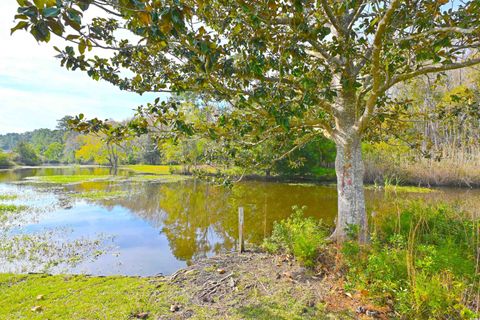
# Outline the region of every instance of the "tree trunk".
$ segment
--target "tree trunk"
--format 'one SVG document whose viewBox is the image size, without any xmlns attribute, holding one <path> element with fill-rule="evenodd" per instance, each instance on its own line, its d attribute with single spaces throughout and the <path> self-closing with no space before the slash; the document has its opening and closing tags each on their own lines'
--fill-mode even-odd
<svg viewBox="0 0 480 320">
<path fill-rule="evenodd" d="M 330 239 L 340 242 L 344 241 L 350 237 L 358 237 L 359 242 L 364 243 L 368 241 L 368 228 L 365 204 L 364 188 L 363 184 L 364 172 L 364 168 L 361 151 L 361 139 L 359 135 L 351 133 L 336 142 L 337 154 L 335 164 L 337 179 L 338 205 L 338 213 L 335 230 Z"/>
</svg>

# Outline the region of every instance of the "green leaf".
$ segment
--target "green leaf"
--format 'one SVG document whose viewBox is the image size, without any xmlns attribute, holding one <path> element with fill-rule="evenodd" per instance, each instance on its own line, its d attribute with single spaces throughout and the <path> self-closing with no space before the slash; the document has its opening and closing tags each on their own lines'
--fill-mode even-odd
<svg viewBox="0 0 480 320">
<path fill-rule="evenodd" d="M 58 16 L 60 12 L 60 8 L 53 7 L 50 7 L 43 9 L 42 14 L 43 12 L 44 17 L 54 17 Z"/>
<path fill-rule="evenodd" d="M 19 7 L 17 11 L 18 11 L 19 14 L 27 16 L 31 18 L 36 17 L 38 12 L 37 8 L 34 6 L 30 6 L 28 7 Z"/>
<path fill-rule="evenodd" d="M 78 35 L 67 35 L 66 40 L 70 41 L 73 40 L 78 39 L 81 37 Z"/>
<path fill-rule="evenodd" d="M 73 9 L 69 8 L 67 11 L 68 18 L 73 21 L 77 24 L 80 25 L 81 23 L 81 17 L 78 11 L 77 11 Z"/>
<path fill-rule="evenodd" d="M 86 47 L 86 43 L 85 40 L 82 39 L 79 43 L 78 45 L 78 49 L 81 54 L 83 55 L 85 52 Z"/>
<path fill-rule="evenodd" d="M 35 38 L 38 41 L 48 42 L 50 39 L 50 33 L 47 25 L 45 21 L 40 21 L 39 23 L 33 26 L 30 32 Z"/>
<path fill-rule="evenodd" d="M 11 34 L 12 34 L 16 31 L 22 29 L 26 29 L 28 27 L 29 23 L 25 21 L 22 21 L 18 23 L 15 27 L 11 28 Z"/>
<path fill-rule="evenodd" d="M 33 0 L 33 1 L 35 5 L 38 9 L 42 9 L 45 5 L 45 0 Z"/>
<path fill-rule="evenodd" d="M 53 33 L 59 36 L 60 36 L 63 34 L 64 28 L 62 24 L 57 21 L 53 20 L 49 21 L 47 23 Z"/>
</svg>

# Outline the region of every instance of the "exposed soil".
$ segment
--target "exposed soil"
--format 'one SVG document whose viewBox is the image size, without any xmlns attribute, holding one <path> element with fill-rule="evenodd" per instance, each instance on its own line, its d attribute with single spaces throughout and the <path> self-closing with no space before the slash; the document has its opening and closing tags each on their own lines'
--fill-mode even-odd
<svg viewBox="0 0 480 320">
<path fill-rule="evenodd" d="M 248 252 L 241 254 L 234 253 L 220 255 L 200 261 L 187 268 L 180 270 L 165 280 L 181 289 L 179 295 L 188 298 L 187 304 L 172 300 L 171 315 L 162 316 L 158 319 L 173 319 L 202 318 L 196 310 L 208 308 L 210 318 L 224 319 L 231 317 L 236 318 L 285 319 L 278 310 L 293 308 L 299 308 L 298 318 L 349 319 L 387 319 L 386 310 L 373 306 L 359 293 L 348 293 L 343 290 L 343 280 L 341 272 L 330 266 L 335 266 L 334 256 L 323 256 L 324 262 L 317 270 L 304 269 L 289 256 L 276 256 L 259 252 Z"/>
</svg>

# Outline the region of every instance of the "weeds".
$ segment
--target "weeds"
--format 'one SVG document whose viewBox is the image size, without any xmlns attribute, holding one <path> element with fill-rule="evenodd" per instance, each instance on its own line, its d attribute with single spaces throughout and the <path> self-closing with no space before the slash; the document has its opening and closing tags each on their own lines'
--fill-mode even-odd
<svg viewBox="0 0 480 320">
<path fill-rule="evenodd" d="M 300 208 L 294 205 L 292 215 L 286 219 L 275 223 L 271 237 L 265 240 L 263 246 L 267 251 L 276 253 L 281 252 L 292 254 L 302 263 L 307 267 L 313 267 L 320 252 L 320 250 L 326 246 L 326 240 L 327 230 L 323 225 L 321 221 L 318 221 L 311 217 L 305 218 L 303 212 L 305 208 Z"/>
<path fill-rule="evenodd" d="M 344 245 L 343 252 L 348 270 L 347 274 L 348 286 L 368 292 L 370 297 L 382 303 L 392 302 L 396 315 L 403 319 L 471 319 L 478 316 L 478 300 L 479 278 L 477 267 L 478 233 L 478 222 L 467 218 L 465 214 L 445 205 L 429 206 L 416 202 L 412 202 L 402 210 L 396 219 L 388 215 L 377 217 L 374 222 L 377 233 L 373 234 L 371 246 L 363 248 L 354 242 L 349 242 Z"/>
</svg>

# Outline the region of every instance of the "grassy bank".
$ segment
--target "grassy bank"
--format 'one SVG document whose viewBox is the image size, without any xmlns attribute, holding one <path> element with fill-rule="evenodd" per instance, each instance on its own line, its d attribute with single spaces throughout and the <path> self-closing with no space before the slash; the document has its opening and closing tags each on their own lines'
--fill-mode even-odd
<svg viewBox="0 0 480 320">
<path fill-rule="evenodd" d="M 456 208 L 441 204 L 427 205 L 420 202 L 410 202 L 398 206 L 398 211 L 375 216 L 371 220 L 371 245 L 360 245 L 355 241 L 348 241 L 339 248 L 332 248 L 325 239 L 327 232 L 322 223 L 311 218 L 303 218 L 299 208 L 289 219 L 276 223 L 271 237 L 265 243 L 266 249 L 275 253 L 285 253 L 294 255 L 297 260 L 316 271 L 323 270 L 334 262 L 336 270 L 340 270 L 344 281 L 343 288 L 355 296 L 364 297 L 372 303 L 383 307 L 384 313 L 388 318 L 407 319 L 477 319 L 480 315 L 480 245 L 480 219 Z M 362 314 L 368 312 L 366 308 L 357 310 Z M 349 232 L 355 238 L 355 229 Z"/>
<path fill-rule="evenodd" d="M 403 184 L 430 186 L 443 186 L 476 187 L 480 187 L 480 153 L 477 151 L 470 154 L 466 154 L 461 150 L 453 149 L 437 157 L 422 157 L 415 153 L 407 147 L 400 147 L 394 143 L 392 144 L 382 142 L 373 144 L 364 144 L 363 147 L 365 167 L 365 181 L 372 183 L 383 183 L 384 181 L 395 180 Z"/>
<path fill-rule="evenodd" d="M 201 261 L 168 277 L 152 277 L 148 278 L 111 276 L 111 277 L 28 275 L 0 274 L 0 319 L 178 319 L 355 319 L 354 308 L 356 301 L 343 293 L 335 277 L 319 277 L 285 257 L 279 257 L 261 253 L 221 255 Z"/>
<path fill-rule="evenodd" d="M 128 319 L 143 312 L 155 310 L 155 315 L 167 314 L 169 307 L 168 303 L 162 299 L 162 294 L 153 299 L 150 294 L 156 290 L 160 292 L 167 289 L 166 285 L 156 279 L 124 277 L 108 277 L 66 276 L 29 275 L 0 274 L 0 319 L 119 319 Z"/>
</svg>

